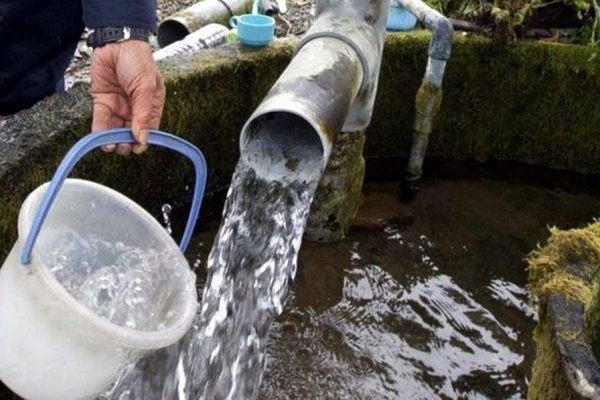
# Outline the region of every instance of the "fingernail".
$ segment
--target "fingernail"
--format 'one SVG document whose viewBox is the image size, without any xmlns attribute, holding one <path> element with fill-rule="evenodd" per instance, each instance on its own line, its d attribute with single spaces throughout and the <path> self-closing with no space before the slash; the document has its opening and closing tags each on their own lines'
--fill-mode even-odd
<svg viewBox="0 0 600 400">
<path fill-rule="evenodd" d="M 142 145 L 147 145 L 149 135 L 149 131 L 147 130 L 141 130 L 140 132 L 139 143 Z"/>
<path fill-rule="evenodd" d="M 133 153 L 138 155 L 141 154 L 146 151 L 149 147 L 148 145 L 142 145 L 138 144 L 133 146 Z"/>
<path fill-rule="evenodd" d="M 122 156 L 126 156 L 130 154 L 131 150 L 130 146 L 124 145 L 119 145 L 118 147 L 117 145 L 116 153 Z"/>
<path fill-rule="evenodd" d="M 114 152 L 116 148 L 116 145 L 114 144 L 108 144 L 110 145 L 105 145 L 101 147 L 102 150 L 106 152 Z"/>
</svg>

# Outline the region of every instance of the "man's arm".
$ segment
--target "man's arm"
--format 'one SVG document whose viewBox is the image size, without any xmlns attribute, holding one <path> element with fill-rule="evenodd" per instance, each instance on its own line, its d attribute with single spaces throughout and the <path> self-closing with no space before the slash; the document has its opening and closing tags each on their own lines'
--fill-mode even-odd
<svg viewBox="0 0 600 400">
<path fill-rule="evenodd" d="M 165 89 L 163 79 L 152 57 L 152 52 L 148 42 L 132 39 L 99 45 L 93 50 L 91 67 L 93 110 L 92 132 L 111 128 L 130 127 L 138 143 L 133 145 L 121 144 L 117 147 L 117 153 L 125 155 L 133 152 L 139 154 L 147 149 L 148 130 L 159 128 L 165 99 Z M 156 0 L 130 0 L 126 2 L 119 0 L 82 0 L 84 20 L 87 27 L 93 29 L 109 27 L 146 29 L 153 34 L 156 30 Z M 108 151 L 113 151 L 116 146 L 112 145 L 103 148 Z"/>
</svg>

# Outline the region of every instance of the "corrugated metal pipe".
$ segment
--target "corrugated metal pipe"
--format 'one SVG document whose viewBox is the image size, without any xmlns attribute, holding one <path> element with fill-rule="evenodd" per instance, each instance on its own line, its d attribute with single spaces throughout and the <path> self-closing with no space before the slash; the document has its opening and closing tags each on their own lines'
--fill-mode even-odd
<svg viewBox="0 0 600 400">
<path fill-rule="evenodd" d="M 429 56 L 425 74 L 415 99 L 415 119 L 413 131 L 413 141 L 402 187 L 401 198 L 406 201 L 412 200 L 420 189 L 423 163 L 434 119 L 439 110 L 442 98 L 442 82 L 447 61 L 451 52 L 453 36 L 453 27 L 449 19 L 419 0 L 392 0 L 397 2 L 416 16 L 432 34 L 432 39 L 430 43 L 428 54 Z"/>
<path fill-rule="evenodd" d="M 187 35 L 184 39 L 177 41 L 153 53 L 153 57 L 155 61 L 160 61 L 173 58 L 182 55 L 186 55 L 195 54 L 198 50 L 215 47 L 226 42 L 226 38 L 230 30 L 225 26 L 218 24 L 209 24 Z"/>
<path fill-rule="evenodd" d="M 157 38 L 158 43 L 161 48 L 167 46 L 172 43 L 181 40 L 191 33 L 210 23 L 217 23 L 228 26 L 228 21 L 232 16 L 244 14 L 251 11 L 253 0 L 204 0 L 194 4 L 187 8 L 178 12 L 162 21 L 159 25 L 158 29 Z"/>
<path fill-rule="evenodd" d="M 327 163 L 335 137 L 340 131 L 351 132 L 364 129 L 370 121 L 379 72 L 389 0 L 340 0 L 336 1 L 320 0 L 317 4 L 315 22 L 298 46 L 292 61 L 243 127 L 240 140 L 241 157 L 256 170 L 257 174 L 267 179 L 275 180 L 298 179 L 310 180 L 322 173 Z"/>
</svg>

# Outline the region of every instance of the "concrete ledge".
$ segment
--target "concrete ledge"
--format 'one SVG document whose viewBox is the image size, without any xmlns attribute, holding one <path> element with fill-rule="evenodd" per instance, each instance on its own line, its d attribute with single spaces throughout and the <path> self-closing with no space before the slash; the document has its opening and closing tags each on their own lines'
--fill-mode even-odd
<svg viewBox="0 0 600 400">
<path fill-rule="evenodd" d="M 497 49 L 486 39 L 457 36 L 444 83 L 445 97 L 431 137 L 429 154 L 458 159 L 497 160 L 512 160 L 587 173 L 600 173 L 600 113 L 596 112 L 600 99 L 600 57 L 594 58 L 595 48 L 521 41 L 504 49 Z M 209 167 L 208 193 L 227 187 L 238 156 L 238 135 L 243 124 L 286 66 L 297 43 L 293 40 L 280 40 L 263 50 L 248 50 L 234 44 L 166 63 L 162 67 L 168 87 L 167 102 L 161 129 L 177 134 L 195 143 L 204 151 Z M 7 119 L 0 126 L 0 255 L 3 259 L 16 237 L 16 221 L 20 205 L 28 193 L 51 176 L 59 161 L 76 139 L 88 132 L 91 118 L 91 104 L 85 87 L 81 86 L 66 93 L 50 97 L 29 110 Z M 414 97 L 424 72 L 430 35 L 423 33 L 388 35 L 373 122 L 367 132 L 366 159 L 406 156 L 409 150 L 414 109 Z M 98 152 L 86 158 L 73 175 L 104 183 L 128 195 L 152 212 L 158 212 L 160 204 L 167 202 L 177 204 L 186 201 L 192 176 L 186 161 L 167 151 L 152 148 L 146 156 L 127 159 Z"/>
</svg>

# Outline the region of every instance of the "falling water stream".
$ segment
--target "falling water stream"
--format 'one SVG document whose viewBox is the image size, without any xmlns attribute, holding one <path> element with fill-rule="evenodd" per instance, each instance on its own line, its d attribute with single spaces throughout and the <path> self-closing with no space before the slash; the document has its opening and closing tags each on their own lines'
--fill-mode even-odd
<svg viewBox="0 0 600 400">
<path fill-rule="evenodd" d="M 296 272 L 296 262 L 306 219 L 318 179 L 317 172 L 308 180 L 293 180 L 283 183 L 277 180 L 264 180 L 241 160 L 235 171 L 225 205 L 222 222 L 208 260 L 208 276 L 199 313 L 191 330 L 178 344 L 154 354 L 135 365 L 125 369 L 120 379 L 103 398 L 128 399 L 252 399 L 257 397 L 266 359 L 265 351 L 273 319 L 281 313 Z"/>
<path fill-rule="evenodd" d="M 287 184 L 275 181 L 268 182 L 255 176 L 254 171 L 240 163 L 234 175 L 233 182 L 225 207 L 224 217 L 208 261 L 208 279 L 205 287 L 198 329 L 188 339 L 183 352 L 184 370 L 194 379 L 188 379 L 184 390 L 189 399 L 249 399 L 256 398 L 265 363 L 265 352 L 269 332 L 273 318 L 281 313 L 292 281 L 296 272 L 296 262 L 306 219 L 317 181 L 308 182 L 298 181 Z"/>
</svg>

